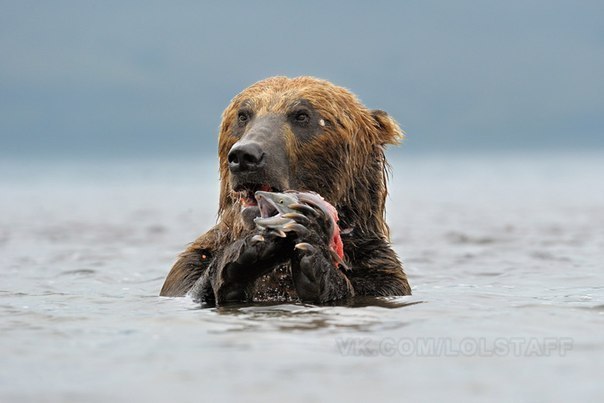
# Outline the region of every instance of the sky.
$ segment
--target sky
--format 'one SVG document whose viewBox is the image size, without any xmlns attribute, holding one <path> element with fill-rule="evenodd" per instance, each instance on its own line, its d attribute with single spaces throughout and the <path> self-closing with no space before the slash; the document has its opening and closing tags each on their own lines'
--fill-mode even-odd
<svg viewBox="0 0 604 403">
<path fill-rule="evenodd" d="M 368 107 L 387 110 L 408 134 L 402 149 L 407 153 L 472 151 L 588 149 L 604 148 L 604 2 L 600 1 L 276 1 L 37 1 L 0 1 L 0 155 L 20 158 L 171 157 L 215 155 L 220 114 L 234 95 L 256 81 L 274 75 L 314 75 L 353 90 Z"/>
</svg>

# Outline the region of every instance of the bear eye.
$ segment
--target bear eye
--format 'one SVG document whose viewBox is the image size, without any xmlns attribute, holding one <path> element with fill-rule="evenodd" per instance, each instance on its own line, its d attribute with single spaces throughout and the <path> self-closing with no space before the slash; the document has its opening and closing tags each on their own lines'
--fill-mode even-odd
<svg viewBox="0 0 604 403">
<path fill-rule="evenodd" d="M 240 111 L 238 114 L 238 121 L 241 125 L 242 124 L 246 123 L 249 119 L 249 114 L 244 111 Z"/>
<path fill-rule="evenodd" d="M 295 122 L 299 124 L 306 124 L 310 121 L 310 117 L 308 113 L 304 111 L 299 111 L 301 112 L 297 112 L 294 117 Z"/>
</svg>

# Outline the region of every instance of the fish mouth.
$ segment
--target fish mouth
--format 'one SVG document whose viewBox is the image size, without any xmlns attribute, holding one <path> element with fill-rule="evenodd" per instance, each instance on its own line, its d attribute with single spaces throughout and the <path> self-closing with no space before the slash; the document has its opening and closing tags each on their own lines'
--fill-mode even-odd
<svg viewBox="0 0 604 403">
<path fill-rule="evenodd" d="M 269 192 L 279 192 L 281 191 L 277 188 L 265 183 L 247 183 L 242 185 L 238 185 L 234 190 L 235 193 L 240 202 L 242 209 L 250 207 L 259 207 L 259 201 L 256 197 L 256 192 L 260 191 Z M 261 199 L 266 201 L 266 198 Z"/>
<path fill-rule="evenodd" d="M 278 210 L 276 202 L 269 197 L 265 195 L 266 191 L 257 191 L 255 194 L 255 198 L 259 209 L 261 218 L 267 218 L 275 216 L 279 214 L 279 210 Z"/>
</svg>

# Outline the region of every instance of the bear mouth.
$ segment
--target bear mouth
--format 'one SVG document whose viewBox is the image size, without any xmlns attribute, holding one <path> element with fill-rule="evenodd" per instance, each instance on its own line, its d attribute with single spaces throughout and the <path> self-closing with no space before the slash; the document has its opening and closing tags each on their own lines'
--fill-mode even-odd
<svg viewBox="0 0 604 403">
<path fill-rule="evenodd" d="M 254 207 L 258 207 L 258 202 L 255 197 L 255 191 L 280 192 L 281 190 L 270 185 L 266 184 L 248 183 L 249 184 L 238 185 L 234 190 L 241 204 L 242 208 Z"/>
</svg>

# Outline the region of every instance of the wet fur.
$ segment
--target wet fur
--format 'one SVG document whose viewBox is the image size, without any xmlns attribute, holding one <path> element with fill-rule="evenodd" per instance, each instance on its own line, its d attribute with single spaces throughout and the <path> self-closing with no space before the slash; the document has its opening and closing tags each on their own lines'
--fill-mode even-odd
<svg viewBox="0 0 604 403">
<path fill-rule="evenodd" d="M 308 141 L 299 141 L 290 130 L 285 130 L 284 136 L 291 167 L 296 167 L 297 177 L 289 185 L 291 189 L 316 191 L 337 208 L 340 218 L 341 229 L 352 228 L 352 232 L 343 238 L 346 263 L 353 269 L 345 274 L 349 281 L 334 283 L 334 287 L 353 287 L 342 295 L 367 295 L 374 296 L 409 295 L 411 291 L 401 264 L 389 243 L 389 229 L 385 221 L 385 201 L 387 193 L 387 165 L 384 155 L 384 147 L 388 144 L 397 144 L 402 138 L 403 134 L 396 122 L 384 112 L 366 109 L 351 92 L 325 81 L 310 77 L 273 77 L 254 84 L 235 97 L 223 113 L 219 139 L 220 178 L 221 184 L 217 225 L 198 238 L 182 253 L 167 277 L 161 291 L 162 296 L 181 296 L 189 292 L 200 277 L 210 275 L 208 268 L 214 263 L 228 260 L 236 244 L 252 234 L 253 229 L 246 228 L 241 217 L 241 207 L 230 186 L 227 154 L 237 139 L 230 134 L 242 101 L 251 102 L 256 111 L 276 113 L 285 113 L 292 102 L 302 99 L 309 101 L 325 120 L 324 133 Z M 296 300 L 298 296 L 292 286 L 291 272 L 288 262 L 284 262 L 248 286 L 243 292 L 248 300 Z M 329 276 L 345 276 L 335 269 L 325 274 L 326 278 L 320 281 L 330 281 Z M 194 291 L 199 295 L 207 294 L 207 300 L 212 300 L 211 290 L 199 290 Z"/>
</svg>

